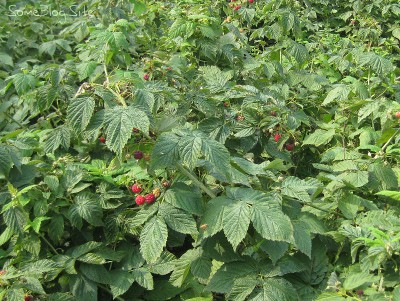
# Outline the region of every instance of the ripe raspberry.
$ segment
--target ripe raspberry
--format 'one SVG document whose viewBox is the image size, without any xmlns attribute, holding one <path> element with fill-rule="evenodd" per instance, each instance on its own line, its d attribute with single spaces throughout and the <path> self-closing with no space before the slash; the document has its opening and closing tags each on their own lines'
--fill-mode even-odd
<svg viewBox="0 0 400 301">
<path fill-rule="evenodd" d="M 274 141 L 277 142 L 280 140 L 281 136 L 280 134 L 275 134 L 274 137 Z"/>
<path fill-rule="evenodd" d="M 162 182 L 162 186 L 165 188 L 166 188 L 170 187 L 170 183 L 169 182 L 165 180 L 165 181 Z"/>
<path fill-rule="evenodd" d="M 136 184 L 132 185 L 131 189 L 133 193 L 139 193 L 143 190 L 142 189 L 139 185 L 135 183 Z"/>
<path fill-rule="evenodd" d="M 150 77 L 149 74 L 144 74 L 143 79 L 147 81 L 148 81 Z"/>
<path fill-rule="evenodd" d="M 134 152 L 133 155 L 135 159 L 139 160 L 143 158 L 143 152 L 138 150 Z"/>
<path fill-rule="evenodd" d="M 248 1 L 251 5 L 254 1 L 255 0 L 248 0 Z"/>
<path fill-rule="evenodd" d="M 240 7 L 242 6 L 238 5 L 234 7 L 234 10 L 237 11 L 242 8 Z"/>
<path fill-rule="evenodd" d="M 106 138 L 102 136 L 102 137 L 99 138 L 99 140 L 101 143 L 105 143 L 106 142 Z"/>
<path fill-rule="evenodd" d="M 400 112 L 396 112 L 395 115 L 396 118 L 400 118 Z"/>
<path fill-rule="evenodd" d="M 156 198 L 154 194 L 152 193 L 148 193 L 150 194 L 145 195 L 145 201 L 147 204 L 151 204 L 154 203 L 154 202 Z"/>
<path fill-rule="evenodd" d="M 289 143 L 285 144 L 285 146 L 286 150 L 291 151 L 294 149 L 294 144 L 290 143 Z"/>
<path fill-rule="evenodd" d="M 144 204 L 146 200 L 145 197 L 141 196 L 143 195 L 138 195 L 135 199 L 135 203 L 140 206 L 141 205 L 143 205 Z"/>
</svg>

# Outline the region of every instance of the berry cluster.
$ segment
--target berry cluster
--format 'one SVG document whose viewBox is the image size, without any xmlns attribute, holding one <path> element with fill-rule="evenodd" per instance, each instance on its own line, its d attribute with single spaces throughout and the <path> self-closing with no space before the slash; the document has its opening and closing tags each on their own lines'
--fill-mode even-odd
<svg viewBox="0 0 400 301">
<path fill-rule="evenodd" d="M 154 203 L 156 199 L 160 196 L 161 192 L 160 188 L 154 188 L 151 193 L 148 193 L 144 195 L 140 194 L 143 190 L 142 186 L 136 183 L 131 186 L 131 190 L 134 194 L 138 194 L 135 199 L 135 203 L 140 206 L 144 204 L 145 203 L 150 204 Z M 168 188 L 171 184 L 167 181 L 163 181 L 162 184 L 163 188 Z"/>
</svg>

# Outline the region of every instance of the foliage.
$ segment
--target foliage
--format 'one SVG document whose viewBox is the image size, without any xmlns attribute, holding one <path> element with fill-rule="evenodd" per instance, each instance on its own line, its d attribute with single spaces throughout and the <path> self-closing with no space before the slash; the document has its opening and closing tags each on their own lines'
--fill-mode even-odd
<svg viewBox="0 0 400 301">
<path fill-rule="evenodd" d="M 400 262 L 399 121 L 395 114 L 400 108 L 399 56 L 400 32 L 400 4 L 396 1 L 279 0 L 229 1 L 105 1 L 91 0 L 83 2 L 22 1 L 0 2 L 6 13 L 1 15 L 0 56 L 0 202 L 2 216 L 0 226 L 0 300 L 22 300 L 29 294 L 36 300 L 187 300 L 191 301 L 222 300 L 400 300 L 399 266 Z M 135 183 L 148 201 L 148 194 L 157 201 L 138 206 L 131 188 Z"/>
</svg>

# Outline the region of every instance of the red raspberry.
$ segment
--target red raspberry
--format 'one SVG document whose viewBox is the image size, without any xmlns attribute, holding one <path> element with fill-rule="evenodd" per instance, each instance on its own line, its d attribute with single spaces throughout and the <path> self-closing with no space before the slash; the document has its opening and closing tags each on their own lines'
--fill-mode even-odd
<svg viewBox="0 0 400 301">
<path fill-rule="evenodd" d="M 156 198 L 154 194 L 152 193 L 148 193 L 150 194 L 145 195 L 145 200 L 147 204 L 151 204 L 154 203 L 154 202 Z"/>
<path fill-rule="evenodd" d="M 237 11 L 242 8 L 240 7 L 242 6 L 238 5 L 234 7 L 234 10 Z"/>
<path fill-rule="evenodd" d="M 361 296 L 364 295 L 364 291 L 360 289 L 361 290 L 357 290 L 356 294 L 357 292 L 357 295 Z"/>
<path fill-rule="evenodd" d="M 274 137 L 274 141 L 277 142 L 280 140 L 281 136 L 280 134 L 275 134 Z"/>
<path fill-rule="evenodd" d="M 144 204 L 146 200 L 145 197 L 141 196 L 143 195 L 138 195 L 135 199 L 135 203 L 140 206 L 141 205 L 143 205 Z"/>
<path fill-rule="evenodd" d="M 133 193 L 139 193 L 143 190 L 142 189 L 138 184 L 133 184 L 135 185 L 132 185 L 131 189 Z"/>
<path fill-rule="evenodd" d="M 33 300 L 33 296 L 31 295 L 25 295 L 24 297 L 24 301 L 32 301 Z"/>
<path fill-rule="evenodd" d="M 99 138 L 99 140 L 101 143 L 105 143 L 106 142 L 106 138 L 102 136 L 102 137 Z"/>
<path fill-rule="evenodd" d="M 147 81 L 148 81 L 150 77 L 149 74 L 144 74 L 143 79 Z"/>
<path fill-rule="evenodd" d="M 251 5 L 254 1 L 255 0 L 248 0 L 248 1 Z"/>
<path fill-rule="evenodd" d="M 138 150 L 134 152 L 133 155 L 135 159 L 139 160 L 143 158 L 143 152 Z"/>
<path fill-rule="evenodd" d="M 286 150 L 291 151 L 294 149 L 294 144 L 290 143 L 286 144 L 285 145 Z"/>
<path fill-rule="evenodd" d="M 396 112 L 395 115 L 396 118 L 400 118 L 400 112 Z"/>
</svg>

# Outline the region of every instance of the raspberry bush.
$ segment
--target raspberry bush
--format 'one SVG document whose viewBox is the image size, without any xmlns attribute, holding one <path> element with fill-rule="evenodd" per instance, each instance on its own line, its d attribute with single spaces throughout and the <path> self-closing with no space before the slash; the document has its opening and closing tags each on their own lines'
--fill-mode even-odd
<svg viewBox="0 0 400 301">
<path fill-rule="evenodd" d="M 0 300 L 12 301 L 29 300 L 103 301 L 110 300 L 186 300 L 190 301 L 235 300 L 267 301 L 316 300 L 400 300 L 399 264 L 400 260 L 399 153 L 400 71 L 399 67 L 400 35 L 400 4 L 396 1 L 279 0 L 193 1 L 87 1 L 81 2 L 23 1 L 2 2 L 0 46 L 0 203 L 1 207 L 0 234 Z"/>
</svg>

